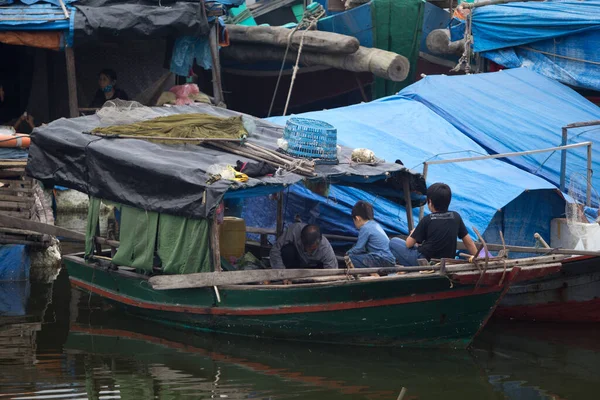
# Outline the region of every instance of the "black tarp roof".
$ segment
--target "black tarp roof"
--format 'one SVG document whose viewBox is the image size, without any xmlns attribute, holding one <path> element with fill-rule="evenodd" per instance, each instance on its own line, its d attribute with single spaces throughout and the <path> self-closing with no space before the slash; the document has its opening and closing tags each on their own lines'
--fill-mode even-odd
<svg viewBox="0 0 600 400">
<path fill-rule="evenodd" d="M 187 36 L 206 36 L 210 30 L 206 15 L 203 9 L 204 3 L 200 1 L 180 1 L 166 0 L 162 1 L 130 0 L 78 0 L 72 4 L 77 10 L 74 20 L 75 45 L 96 41 L 102 41 L 115 42 L 140 39 L 145 40 L 156 38 Z"/>
<path fill-rule="evenodd" d="M 33 131 L 27 173 L 48 185 L 59 185 L 78 190 L 93 196 L 133 206 L 146 210 L 198 218 L 208 217 L 225 195 L 249 197 L 279 191 L 284 187 L 302 181 L 304 177 L 287 171 L 283 176 L 264 177 L 241 183 L 222 180 L 207 186 L 207 168 L 214 164 L 226 164 L 235 165 L 237 160 L 256 162 L 231 153 L 192 144 L 166 145 L 136 139 L 104 138 L 84 133 L 101 125 L 100 118 L 96 115 L 71 119 L 60 119 Z M 399 177 L 408 174 L 416 187 L 423 183 L 420 175 L 414 174 L 401 165 L 384 163 L 376 165 L 357 164 L 342 160 L 350 160 L 351 149 L 343 148 L 340 165 L 317 165 L 316 172 L 318 177 L 325 178 L 330 182 L 364 188 L 380 188 L 385 197 L 398 197 Z M 266 148 L 277 149 L 277 139 L 282 136 L 283 128 L 257 118 L 245 116 L 254 120 L 257 127 L 247 140 Z M 179 113 L 204 113 L 226 117 L 241 115 L 236 112 L 207 105 L 156 107 L 151 110 L 159 114 L 168 115 Z M 206 190 L 205 202 L 201 201 Z"/>
</svg>

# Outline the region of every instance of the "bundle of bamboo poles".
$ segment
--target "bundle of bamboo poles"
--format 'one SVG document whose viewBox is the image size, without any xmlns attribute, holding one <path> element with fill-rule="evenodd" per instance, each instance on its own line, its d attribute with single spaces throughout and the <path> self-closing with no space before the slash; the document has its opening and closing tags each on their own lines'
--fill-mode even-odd
<svg viewBox="0 0 600 400">
<path fill-rule="evenodd" d="M 294 158 L 288 155 L 247 142 L 240 144 L 228 142 L 210 142 L 210 146 L 232 153 L 252 159 L 265 162 L 276 168 L 282 168 L 288 171 L 296 173 L 300 175 L 311 177 L 315 176 L 315 165 L 312 160 Z"/>
</svg>

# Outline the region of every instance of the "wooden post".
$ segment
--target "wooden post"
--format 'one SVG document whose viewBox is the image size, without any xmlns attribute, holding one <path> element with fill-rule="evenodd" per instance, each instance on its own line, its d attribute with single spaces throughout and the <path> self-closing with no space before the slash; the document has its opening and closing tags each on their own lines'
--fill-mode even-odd
<svg viewBox="0 0 600 400">
<path fill-rule="evenodd" d="M 560 188 L 561 192 L 565 193 L 566 177 L 567 149 L 563 149 L 561 152 L 561 158 L 560 181 Z M 563 126 L 562 131 L 562 139 L 561 146 L 566 146 L 567 142 L 568 128 Z"/>
<path fill-rule="evenodd" d="M 412 231 L 414 227 L 413 213 L 412 202 L 410 194 L 410 184 L 408 176 L 403 177 L 403 188 L 405 203 L 406 213 L 408 222 L 408 226 L 409 232 L 413 232 Z"/>
<path fill-rule="evenodd" d="M 212 59 L 212 70 L 213 96 L 214 96 L 216 105 L 222 104 L 224 99 L 223 96 L 221 78 L 221 73 L 218 44 L 217 23 L 215 23 L 211 28 L 209 35 L 209 42 Z"/>
<path fill-rule="evenodd" d="M 591 200 L 592 178 L 592 144 L 587 145 L 587 173 L 586 196 L 586 205 L 591 208 Z"/>
<path fill-rule="evenodd" d="M 277 212 L 276 233 L 277 239 L 283 232 L 283 192 L 279 192 L 278 195 Z"/>
<path fill-rule="evenodd" d="M 222 271 L 221 262 L 220 250 L 219 235 L 219 229 L 216 212 L 211 225 L 211 236 L 210 241 L 214 270 L 216 272 Z"/>
<path fill-rule="evenodd" d="M 73 118 L 77 117 L 79 115 L 77 93 L 76 75 L 74 53 L 73 49 L 70 47 L 65 48 L 66 65 L 67 77 L 68 89 L 69 111 L 70 117 Z"/>
<path fill-rule="evenodd" d="M 424 162 L 423 173 L 423 177 L 425 181 L 425 183 L 427 182 L 428 168 L 428 162 Z M 419 216 L 419 221 L 422 220 L 422 219 L 424 215 L 424 205 L 422 205 L 421 207 L 420 205 Z"/>
</svg>

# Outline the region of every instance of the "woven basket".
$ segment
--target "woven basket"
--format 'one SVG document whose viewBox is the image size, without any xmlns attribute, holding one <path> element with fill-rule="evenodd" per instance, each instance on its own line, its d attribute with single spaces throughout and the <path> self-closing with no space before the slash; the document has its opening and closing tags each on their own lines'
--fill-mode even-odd
<svg viewBox="0 0 600 400">
<path fill-rule="evenodd" d="M 291 118 L 287 121 L 284 133 L 284 138 L 288 143 L 287 153 L 295 157 L 300 157 L 314 160 L 318 164 L 337 164 L 337 130 L 332 126 L 325 122 L 317 120 L 302 118 Z"/>
</svg>

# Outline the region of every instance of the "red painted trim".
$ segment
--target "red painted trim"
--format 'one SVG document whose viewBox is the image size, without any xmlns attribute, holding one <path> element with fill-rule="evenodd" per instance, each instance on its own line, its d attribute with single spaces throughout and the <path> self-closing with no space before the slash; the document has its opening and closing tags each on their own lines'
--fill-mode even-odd
<svg viewBox="0 0 600 400">
<path fill-rule="evenodd" d="M 563 264 L 566 264 L 574 262 L 592 259 L 597 258 L 600 262 L 600 257 L 596 256 L 586 255 L 581 255 L 583 256 L 579 256 L 567 258 L 562 261 Z"/>
<path fill-rule="evenodd" d="M 238 308 L 216 307 L 178 306 L 144 301 L 121 295 L 116 293 L 82 281 L 76 278 L 70 277 L 71 283 L 83 289 L 109 299 L 140 308 L 173 312 L 197 314 L 224 315 L 249 316 L 289 314 L 336 311 L 376 307 L 405 304 L 450 299 L 497 292 L 501 291 L 504 287 L 496 286 L 486 287 L 475 289 L 465 289 L 432 294 L 424 294 L 399 297 L 387 299 L 337 303 L 282 307 L 248 308 L 244 309 Z"/>
<path fill-rule="evenodd" d="M 506 318 L 529 321 L 564 322 L 600 322 L 600 298 L 586 301 L 576 301 L 556 302 L 533 305 L 526 305 L 503 307 L 498 308 L 495 315 L 499 318 Z"/>
</svg>

